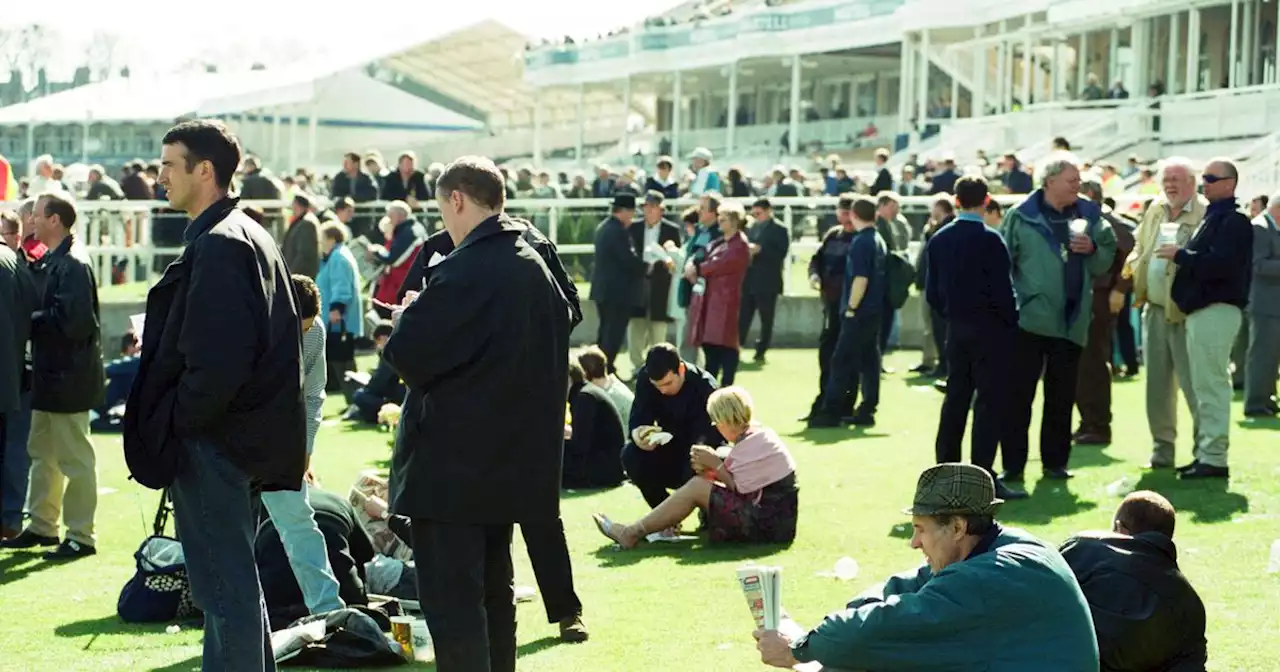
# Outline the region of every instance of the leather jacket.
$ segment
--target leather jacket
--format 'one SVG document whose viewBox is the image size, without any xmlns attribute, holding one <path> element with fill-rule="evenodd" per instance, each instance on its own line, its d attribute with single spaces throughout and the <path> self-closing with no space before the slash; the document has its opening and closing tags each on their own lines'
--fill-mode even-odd
<svg viewBox="0 0 1280 672">
<path fill-rule="evenodd" d="M 49 251 L 34 267 L 43 289 L 32 317 L 32 409 L 56 413 L 76 413 L 89 411 L 103 403 L 105 379 L 100 341 L 99 307 L 95 276 L 86 251 L 69 235 L 57 248 Z"/>
</svg>

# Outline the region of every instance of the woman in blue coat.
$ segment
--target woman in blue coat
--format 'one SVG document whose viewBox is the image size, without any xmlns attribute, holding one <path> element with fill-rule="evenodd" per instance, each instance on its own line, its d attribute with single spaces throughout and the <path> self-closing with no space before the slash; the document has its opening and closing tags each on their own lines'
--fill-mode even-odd
<svg viewBox="0 0 1280 672">
<path fill-rule="evenodd" d="M 363 336 L 364 324 L 360 291 L 360 277 L 354 256 L 344 244 L 348 236 L 348 229 L 340 223 L 330 222 L 323 226 L 321 232 L 322 257 L 316 279 L 322 306 L 327 306 L 328 335 L 326 345 L 327 378 L 326 391 L 333 392 L 341 390 L 345 372 L 356 370 L 354 358 L 356 340 Z"/>
</svg>

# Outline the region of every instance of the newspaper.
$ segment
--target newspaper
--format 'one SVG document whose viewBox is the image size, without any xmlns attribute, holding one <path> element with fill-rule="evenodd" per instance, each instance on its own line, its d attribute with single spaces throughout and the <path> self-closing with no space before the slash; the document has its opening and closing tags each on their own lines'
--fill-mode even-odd
<svg viewBox="0 0 1280 672">
<path fill-rule="evenodd" d="M 397 537 L 380 514 L 385 514 L 389 497 L 387 481 L 370 470 L 362 473 L 349 492 L 348 499 L 355 511 L 357 520 L 371 536 L 375 550 L 379 553 L 406 562 L 413 559 L 413 549 Z"/>
<path fill-rule="evenodd" d="M 749 565 L 739 569 L 736 573 L 757 628 L 768 630 L 776 630 L 781 620 L 781 567 Z"/>
</svg>

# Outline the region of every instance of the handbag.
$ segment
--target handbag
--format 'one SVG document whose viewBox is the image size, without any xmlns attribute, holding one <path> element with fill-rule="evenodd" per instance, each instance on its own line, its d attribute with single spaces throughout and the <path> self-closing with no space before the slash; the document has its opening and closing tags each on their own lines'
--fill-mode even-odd
<svg viewBox="0 0 1280 672">
<path fill-rule="evenodd" d="M 134 555 L 137 570 L 122 589 L 117 604 L 117 612 L 122 621 L 130 623 L 156 623 L 192 618 L 201 614 L 194 603 L 186 571 L 183 550 L 180 541 L 164 534 L 172 509 L 169 500 L 169 491 L 164 489 L 153 526 L 153 534 L 143 541 Z"/>
</svg>

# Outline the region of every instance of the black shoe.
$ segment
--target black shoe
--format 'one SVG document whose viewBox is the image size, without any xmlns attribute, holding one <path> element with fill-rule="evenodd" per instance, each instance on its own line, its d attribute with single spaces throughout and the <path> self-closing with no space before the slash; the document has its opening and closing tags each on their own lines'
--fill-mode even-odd
<svg viewBox="0 0 1280 672">
<path fill-rule="evenodd" d="M 766 363 L 766 358 L 765 353 L 761 352 L 756 352 L 751 360 L 755 363 L 760 364 Z"/>
<path fill-rule="evenodd" d="M 1073 438 L 1076 445 L 1096 446 L 1111 445 L 1111 437 L 1109 433 L 1093 432 L 1080 432 Z"/>
<path fill-rule="evenodd" d="M 1175 470 L 1179 475 L 1185 472 L 1193 470 L 1197 468 L 1200 464 L 1198 460 L 1193 460 L 1193 462 L 1189 464 L 1176 468 Z"/>
<path fill-rule="evenodd" d="M 808 418 L 808 428 L 838 428 L 844 426 L 840 418 L 823 413 L 815 413 Z"/>
<path fill-rule="evenodd" d="M 576 615 L 561 620 L 559 624 L 560 634 L 561 640 L 568 643 L 579 643 L 588 641 L 589 635 L 580 615 Z"/>
<path fill-rule="evenodd" d="M 1007 471 L 999 475 L 998 482 L 1013 483 L 1020 483 L 1024 481 L 1024 474 L 1022 471 L 1014 472 L 1009 472 Z"/>
<path fill-rule="evenodd" d="M 1270 408 L 1265 409 L 1261 409 L 1247 410 L 1243 413 L 1246 418 L 1274 418 L 1277 414 L 1277 410 Z"/>
<path fill-rule="evenodd" d="M 27 529 L 23 531 L 15 537 L 6 541 L 0 542 L 0 548 L 15 549 L 30 549 L 39 546 L 57 546 L 60 540 L 56 537 L 45 536 L 36 534 Z"/>
<path fill-rule="evenodd" d="M 941 393 L 945 394 L 947 391 L 947 380 L 944 378 L 940 378 L 935 380 L 932 385 L 934 389 Z"/>
<path fill-rule="evenodd" d="M 1052 469 L 1046 468 L 1043 473 L 1044 478 L 1054 480 L 1067 480 L 1073 478 L 1074 474 L 1065 468 L 1054 468 Z"/>
<path fill-rule="evenodd" d="M 96 548 L 90 545 L 82 544 L 73 540 L 67 539 L 62 542 L 57 548 L 44 554 L 43 559 L 53 561 L 73 560 L 94 555 L 96 554 Z"/>
<path fill-rule="evenodd" d="M 1007 501 L 1025 499 L 1029 496 L 1024 490 L 1013 488 L 1007 485 L 1001 480 L 995 480 L 995 493 L 996 497 Z"/>
<path fill-rule="evenodd" d="M 912 368 L 908 371 L 911 373 L 926 375 L 930 374 L 934 369 L 935 367 L 922 363 Z"/>
<path fill-rule="evenodd" d="M 1213 466 L 1202 463 L 1199 463 L 1184 471 L 1179 471 L 1178 478 L 1184 480 L 1216 478 L 1228 479 L 1230 475 L 1229 468 Z"/>
<path fill-rule="evenodd" d="M 875 426 L 875 420 L 873 415 L 858 413 L 842 417 L 841 422 L 847 425 L 852 425 L 857 427 L 870 428 Z"/>
</svg>

